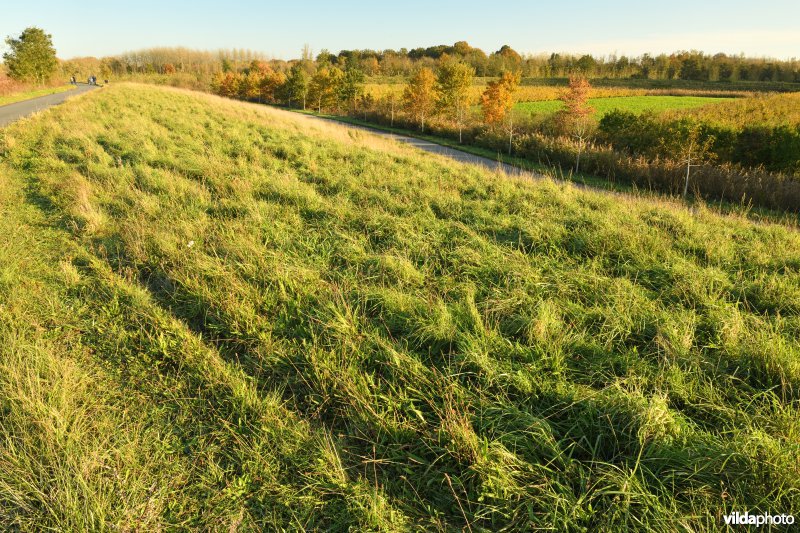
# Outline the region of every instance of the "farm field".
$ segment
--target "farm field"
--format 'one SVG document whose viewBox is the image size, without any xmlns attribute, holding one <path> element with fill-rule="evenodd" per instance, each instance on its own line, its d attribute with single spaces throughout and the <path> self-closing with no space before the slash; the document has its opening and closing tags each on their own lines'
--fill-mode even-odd
<svg viewBox="0 0 800 533">
<path fill-rule="evenodd" d="M 717 530 L 723 515 L 734 511 L 800 513 L 800 235 L 794 228 L 718 214 L 708 207 L 582 190 L 550 181 L 530 182 L 452 162 L 380 138 L 279 110 L 173 89 L 116 83 L 7 128 L 0 139 L 0 346 L 0 529 L 383 530 L 511 530 L 636 531 Z"/>
<path fill-rule="evenodd" d="M 680 109 L 689 109 L 714 105 L 730 101 L 730 98 L 687 96 L 618 96 L 620 97 L 590 98 L 587 103 L 595 110 L 594 117 L 600 119 L 610 111 L 617 109 L 638 114 L 648 111 L 659 113 L 664 111 Z M 519 112 L 534 114 L 552 114 L 563 108 L 563 102 L 556 100 L 547 101 L 526 101 L 517 103 L 514 108 Z M 714 108 L 710 108 L 708 113 L 713 113 Z"/>
<path fill-rule="evenodd" d="M 713 100 L 749 96 L 755 93 L 742 91 L 711 89 L 649 89 L 633 87 L 597 87 L 593 86 L 590 90 L 589 94 L 592 99 L 609 99 L 629 97 L 658 97 L 665 98 L 664 102 L 669 102 L 673 98 L 709 98 Z M 521 84 L 515 92 L 515 101 L 523 103 L 530 102 L 551 101 L 553 106 L 564 93 L 565 87 L 553 85 L 531 85 Z M 398 100 L 402 98 L 404 83 L 377 83 L 369 79 L 363 90 L 377 99 L 388 98 L 391 94 Z M 486 83 L 482 80 L 476 80 L 470 89 L 469 96 L 473 102 L 478 102 L 481 94 L 486 90 Z M 545 109 L 550 112 L 550 107 Z"/>
<path fill-rule="evenodd" d="M 800 126 L 800 93 L 787 93 L 785 94 L 759 95 L 751 98 L 737 99 L 732 99 L 713 107 L 694 109 L 675 113 L 679 115 L 687 115 L 692 116 L 710 124 L 735 128 L 741 128 L 747 126 Z"/>
</svg>

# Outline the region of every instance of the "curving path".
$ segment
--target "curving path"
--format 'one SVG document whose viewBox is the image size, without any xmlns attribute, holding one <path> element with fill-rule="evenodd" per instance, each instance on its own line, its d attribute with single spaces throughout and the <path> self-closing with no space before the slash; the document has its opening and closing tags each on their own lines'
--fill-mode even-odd
<svg viewBox="0 0 800 533">
<path fill-rule="evenodd" d="M 19 119 L 63 102 L 69 98 L 95 89 L 99 87 L 86 84 L 79 84 L 75 89 L 58 93 L 43 96 L 10 104 L 4 106 L 0 106 L 0 127 L 3 127 Z"/>
<path fill-rule="evenodd" d="M 349 128 L 367 131 L 373 134 L 407 144 L 424 151 L 444 156 L 457 161 L 482 166 L 494 170 L 501 170 L 507 174 L 541 179 L 543 175 L 508 164 L 499 162 L 489 158 L 473 154 L 418 138 L 390 132 L 376 128 L 341 121 L 331 118 L 308 114 L 302 114 L 304 116 L 319 120 L 323 120 Z M 583 185 L 575 182 L 576 187 Z"/>
</svg>

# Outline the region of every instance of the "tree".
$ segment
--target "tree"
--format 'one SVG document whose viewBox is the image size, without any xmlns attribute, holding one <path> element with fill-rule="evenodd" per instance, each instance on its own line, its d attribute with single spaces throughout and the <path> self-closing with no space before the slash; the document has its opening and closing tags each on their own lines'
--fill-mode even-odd
<svg viewBox="0 0 800 533">
<path fill-rule="evenodd" d="M 54 73 L 57 66 L 56 51 L 52 43 L 52 37 L 39 28 L 29 27 L 23 31 L 19 38 L 15 39 L 9 36 L 5 41 L 10 50 L 2 56 L 10 77 L 19 81 L 35 82 L 43 85 Z"/>
<path fill-rule="evenodd" d="M 667 155 L 677 159 L 686 166 L 682 197 L 687 197 L 692 168 L 713 160 L 714 156 L 712 149 L 715 139 L 712 135 L 703 135 L 702 124 L 687 118 L 669 124 L 667 133 L 662 140 L 662 146 Z"/>
<path fill-rule="evenodd" d="M 434 112 L 436 104 L 436 95 L 435 90 L 436 78 L 432 70 L 426 67 L 422 67 L 415 71 L 415 72 L 409 80 L 404 90 L 403 97 L 405 109 L 414 119 L 420 123 L 420 130 L 424 132 L 425 119 Z"/>
<path fill-rule="evenodd" d="M 375 97 L 370 93 L 363 93 L 360 98 L 360 103 L 364 116 L 364 121 L 367 121 L 367 113 L 375 107 Z"/>
<path fill-rule="evenodd" d="M 280 90 L 285 84 L 287 79 L 283 73 L 275 71 L 268 67 L 268 70 L 264 74 L 260 82 L 260 93 L 259 98 L 265 102 L 272 103 L 276 101 Z"/>
<path fill-rule="evenodd" d="M 504 72 L 500 79 L 489 82 L 486 89 L 481 96 L 481 106 L 484 117 L 484 121 L 491 126 L 501 123 L 513 106 L 513 94 L 516 89 L 519 82 L 519 77 L 509 72 Z"/>
<path fill-rule="evenodd" d="M 290 103 L 295 102 L 302 102 L 302 109 L 306 110 L 306 101 L 309 91 L 310 82 L 309 75 L 300 63 L 293 65 L 287 78 L 285 86 L 286 95 Z"/>
<path fill-rule="evenodd" d="M 400 95 L 392 86 L 387 93 L 383 98 L 384 108 L 388 109 L 390 116 L 390 127 L 393 127 L 395 115 L 395 113 Z"/>
<path fill-rule="evenodd" d="M 258 99 L 260 102 L 261 92 L 261 85 L 262 77 L 258 71 L 251 69 L 247 74 L 241 77 L 239 85 L 239 97 L 245 100 L 249 100 Z"/>
<path fill-rule="evenodd" d="M 594 110 L 588 103 L 589 92 L 591 87 L 587 79 L 581 76 L 572 76 L 569 80 L 569 89 L 562 95 L 561 99 L 565 107 L 559 113 L 557 118 L 563 131 L 577 139 L 578 143 L 578 150 L 576 158 L 575 172 L 579 173 L 580 158 L 590 130 L 590 118 Z"/>
<path fill-rule="evenodd" d="M 491 55 L 491 61 L 494 66 L 492 70 L 494 74 L 501 73 L 505 71 L 509 71 L 518 72 L 522 63 L 522 58 L 520 54 L 507 45 L 503 45 L 501 49 Z"/>
<path fill-rule="evenodd" d="M 487 88 L 481 96 L 481 106 L 486 124 L 492 127 L 502 123 L 508 118 L 509 146 L 509 154 L 511 153 L 513 144 L 513 113 L 510 113 L 514 104 L 514 93 L 518 86 L 520 80 L 520 76 L 511 72 L 505 71 L 499 79 L 488 83 Z"/>
<path fill-rule="evenodd" d="M 463 62 L 445 61 L 440 67 L 437 75 L 438 105 L 441 111 L 452 113 L 457 123 L 459 130 L 459 143 L 462 143 L 462 133 L 464 122 L 470 103 L 470 95 L 469 91 L 475 74 L 475 69 Z"/>
<path fill-rule="evenodd" d="M 324 108 L 338 107 L 340 93 L 340 87 L 344 74 L 339 68 L 335 67 L 326 66 L 319 69 L 311 79 L 309 86 L 309 93 L 312 99 L 317 102 L 317 109 L 320 113 Z"/>
<path fill-rule="evenodd" d="M 224 97 L 233 98 L 239 95 L 239 84 L 240 82 L 239 77 L 236 73 L 229 71 L 226 72 L 218 73 L 215 77 L 212 83 L 212 86 L 217 94 Z"/>
<path fill-rule="evenodd" d="M 355 112 L 358 97 L 363 94 L 364 86 L 364 74 L 360 69 L 355 59 L 350 59 L 348 63 L 346 70 L 345 70 L 338 88 L 340 99 L 351 103 L 351 109 Z"/>
</svg>

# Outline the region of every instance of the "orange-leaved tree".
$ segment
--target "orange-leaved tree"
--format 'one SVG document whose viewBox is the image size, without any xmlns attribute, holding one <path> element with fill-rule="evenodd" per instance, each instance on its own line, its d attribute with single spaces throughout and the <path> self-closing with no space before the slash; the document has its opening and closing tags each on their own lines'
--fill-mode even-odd
<svg viewBox="0 0 800 533">
<path fill-rule="evenodd" d="M 259 72 L 255 70 L 250 70 L 249 72 L 241 77 L 239 85 L 239 96 L 241 99 L 248 100 L 260 99 L 260 93 L 261 95 L 260 87 L 262 78 Z"/>
<path fill-rule="evenodd" d="M 424 132 L 425 119 L 435 110 L 436 102 L 436 94 L 435 90 L 436 78 L 434 73 L 430 68 L 422 67 L 414 72 L 407 84 L 403 94 L 403 98 L 406 111 L 417 121 L 420 123 L 420 130 Z"/>
<path fill-rule="evenodd" d="M 260 82 L 260 99 L 265 102 L 272 103 L 276 102 L 280 90 L 286 82 L 286 76 L 281 72 L 275 71 L 268 67 L 268 68 Z"/>
<path fill-rule="evenodd" d="M 581 76 L 572 76 L 569 80 L 569 89 L 560 97 L 565 107 L 559 112 L 558 119 L 562 131 L 578 140 L 578 150 L 576 158 L 575 173 L 579 172 L 581 154 L 591 131 L 591 116 L 594 110 L 588 103 L 591 87 L 587 79 Z"/>
<path fill-rule="evenodd" d="M 233 98 L 237 96 L 239 92 L 239 82 L 240 84 L 239 76 L 235 73 L 231 71 L 218 73 L 215 77 L 212 84 L 215 92 L 219 95 L 224 97 Z"/>
<path fill-rule="evenodd" d="M 514 105 L 514 94 L 519 85 L 520 79 L 519 74 L 505 71 L 499 79 L 488 83 L 486 89 L 481 96 L 481 106 L 486 124 L 493 127 L 500 124 L 507 120 L 509 136 L 509 153 L 511 153 L 513 137 L 513 114 L 511 111 Z"/>
</svg>

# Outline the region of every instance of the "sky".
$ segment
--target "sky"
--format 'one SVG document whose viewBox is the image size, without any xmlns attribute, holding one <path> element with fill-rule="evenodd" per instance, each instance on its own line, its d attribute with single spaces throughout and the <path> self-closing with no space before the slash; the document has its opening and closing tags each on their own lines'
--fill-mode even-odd
<svg viewBox="0 0 800 533">
<path fill-rule="evenodd" d="M 553 2 L 486 0 L 481 2 L 404 0 L 400 2 L 299 0 L 275 2 L 269 1 L 147 0 L 129 1 L 107 0 L 42 0 L 34 1 L 3 0 L 0 9 L 0 37 L 19 34 L 27 26 L 38 26 L 51 33 L 59 57 L 65 59 L 83 56 L 105 56 L 154 46 L 184 46 L 198 49 L 241 48 L 261 51 L 274 58 L 296 59 L 306 42 L 316 54 L 319 50 L 411 48 L 466 41 L 491 53 L 506 43 L 521 53 L 571 52 L 597 55 L 635 55 L 695 49 L 704 51 L 783 59 L 800 56 L 800 0 L 672 0 L 662 3 L 625 0 Z"/>
</svg>

